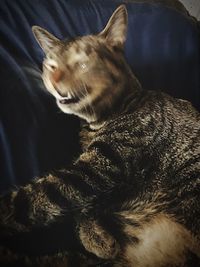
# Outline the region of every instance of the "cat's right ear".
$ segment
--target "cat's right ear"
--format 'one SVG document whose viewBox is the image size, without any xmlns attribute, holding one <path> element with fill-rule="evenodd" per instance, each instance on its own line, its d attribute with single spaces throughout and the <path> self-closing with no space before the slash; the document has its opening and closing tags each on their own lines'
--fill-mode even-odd
<svg viewBox="0 0 200 267">
<path fill-rule="evenodd" d="M 118 46 L 123 48 L 126 40 L 126 36 L 128 23 L 128 15 L 127 10 L 125 5 L 120 5 L 114 12 L 110 18 L 106 26 L 103 30 L 103 31 L 99 33 L 99 35 L 105 38 L 111 45 Z"/>
<path fill-rule="evenodd" d="M 53 47 L 54 47 L 60 43 L 60 40 L 46 30 L 38 26 L 33 26 L 32 29 L 34 35 L 37 41 L 43 50 L 46 55 Z"/>
</svg>

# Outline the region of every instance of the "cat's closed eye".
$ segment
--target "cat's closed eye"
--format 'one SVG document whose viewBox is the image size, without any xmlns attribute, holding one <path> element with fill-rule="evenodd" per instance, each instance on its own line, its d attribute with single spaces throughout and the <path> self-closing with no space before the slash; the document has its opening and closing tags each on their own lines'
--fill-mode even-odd
<svg viewBox="0 0 200 267">
<path fill-rule="evenodd" d="M 47 69 L 51 71 L 55 71 L 57 69 L 58 65 L 57 64 L 54 60 L 50 59 L 44 61 L 44 65 Z"/>
</svg>

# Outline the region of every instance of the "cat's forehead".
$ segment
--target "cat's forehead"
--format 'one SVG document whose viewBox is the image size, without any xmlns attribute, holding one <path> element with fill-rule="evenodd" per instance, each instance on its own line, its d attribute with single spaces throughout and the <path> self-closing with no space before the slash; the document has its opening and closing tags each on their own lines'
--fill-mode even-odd
<svg viewBox="0 0 200 267">
<path fill-rule="evenodd" d="M 94 35 L 87 35 L 89 36 L 78 37 L 70 40 L 66 40 L 62 41 L 59 45 L 55 47 L 51 50 L 50 54 L 47 55 L 47 58 L 52 58 L 61 62 L 64 62 L 64 64 L 74 65 L 74 64 L 82 62 L 91 60 L 91 58 L 94 60 L 96 54 L 99 46 L 99 39 Z"/>
<path fill-rule="evenodd" d="M 82 36 L 84 37 L 80 37 L 73 40 L 68 41 L 64 46 L 63 55 L 66 56 L 67 60 L 71 62 L 69 63 L 74 63 L 78 61 L 86 60 L 94 56 L 95 52 L 97 49 L 98 44 L 98 40 L 95 37 L 91 36 Z"/>
<path fill-rule="evenodd" d="M 83 52 L 88 55 L 95 49 L 98 43 L 98 38 L 96 36 L 88 35 L 89 36 L 78 37 L 74 39 L 67 41 L 66 44 L 65 48 L 66 50 L 67 51 L 75 53 L 79 53 Z"/>
</svg>

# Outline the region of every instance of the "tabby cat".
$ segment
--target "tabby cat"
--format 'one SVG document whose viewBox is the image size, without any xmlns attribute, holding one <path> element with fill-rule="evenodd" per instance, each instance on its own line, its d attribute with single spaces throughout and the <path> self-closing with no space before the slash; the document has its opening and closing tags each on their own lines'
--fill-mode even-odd
<svg viewBox="0 0 200 267">
<path fill-rule="evenodd" d="M 47 89 L 56 99 L 57 105 L 63 112 L 76 115 L 87 122 L 81 134 L 83 147 L 83 151 L 79 158 L 68 168 L 35 180 L 31 183 L 0 198 L 0 235 L 4 237 L 18 233 L 29 232 L 38 227 L 46 227 L 71 217 L 75 223 L 74 229 L 80 244 L 85 250 L 85 254 L 94 255 L 103 262 L 97 266 L 136 267 L 199 266 L 200 248 L 200 115 L 189 102 L 173 98 L 165 93 L 144 90 L 126 62 L 124 55 L 124 47 L 127 29 L 127 10 L 122 4 L 113 14 L 104 29 L 99 34 L 80 37 L 70 40 L 62 41 L 38 26 L 33 26 L 33 33 L 45 53 L 42 78 Z M 87 261 L 79 266 L 89 266 L 89 260 Z"/>
</svg>

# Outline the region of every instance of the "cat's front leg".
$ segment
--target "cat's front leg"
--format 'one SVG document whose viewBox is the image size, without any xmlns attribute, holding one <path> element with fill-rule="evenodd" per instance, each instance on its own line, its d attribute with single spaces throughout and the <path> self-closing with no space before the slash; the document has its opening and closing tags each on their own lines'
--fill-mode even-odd
<svg viewBox="0 0 200 267">
<path fill-rule="evenodd" d="M 18 223 L 17 220 L 16 206 L 17 206 L 15 202 L 15 197 L 19 194 L 20 196 L 21 192 L 20 193 L 16 191 L 11 191 L 13 192 L 6 193 L 6 194 L 1 196 L 0 199 L 0 237 L 9 235 L 9 236 L 13 234 L 15 232 L 25 231 L 26 229 L 25 225 Z M 23 208 L 22 206 L 21 209 L 19 212 L 21 212 Z"/>
<path fill-rule="evenodd" d="M 10 192 L 0 197 L 0 266 L 5 266 L 16 263 L 16 266 L 20 266 L 15 262 L 19 261 L 21 266 L 27 266 L 25 257 L 29 257 L 40 260 L 38 257 L 47 255 L 51 256 L 58 252 L 67 251 L 76 245 L 76 240 L 74 240 L 73 222 L 72 217 L 68 211 L 68 202 L 65 196 L 65 185 L 56 176 L 50 175 L 47 177 L 35 180 L 32 183 L 18 189 L 18 190 Z M 39 264 L 37 265 L 33 265 L 31 260 L 31 266 L 44 266 Z M 43 265 L 46 266 L 58 266 L 53 264 L 51 265 Z M 25 261 L 24 265 L 21 263 Z"/>
<path fill-rule="evenodd" d="M 67 206 L 67 201 L 65 202 L 64 192 L 62 195 L 62 190 L 64 190 L 64 186 L 57 177 L 50 175 L 49 176 L 33 181 L 32 183 L 18 189 L 18 190 L 10 192 L 0 197 L 0 237 L 2 236 L 11 235 L 15 233 L 22 232 L 30 231 L 33 227 L 50 225 L 57 218 L 63 216 L 63 211 Z"/>
<path fill-rule="evenodd" d="M 42 227 L 42 229 L 48 228 L 52 225 L 57 225 L 59 228 L 59 223 L 66 221 L 68 217 L 72 218 L 76 213 L 76 224 L 80 226 L 77 234 L 80 236 L 80 243 L 90 252 L 101 258 L 105 259 L 112 258 L 116 255 L 119 248 L 115 239 L 99 224 L 88 215 L 87 216 L 87 211 L 92 204 L 88 205 L 86 201 L 94 195 L 86 196 L 82 191 L 83 189 L 76 190 L 75 186 L 70 185 L 69 173 L 65 174 L 63 178 L 60 171 L 59 173 L 60 177 L 50 175 L 45 178 L 41 178 L 32 182 L 32 183 L 20 188 L 16 191 L 11 192 L 1 197 L 0 202 L 0 241 L 7 239 L 18 234 L 33 232 L 33 230 Z M 73 181 L 77 182 L 78 177 L 73 174 Z"/>
</svg>

